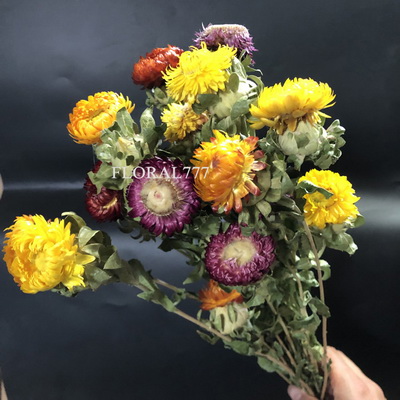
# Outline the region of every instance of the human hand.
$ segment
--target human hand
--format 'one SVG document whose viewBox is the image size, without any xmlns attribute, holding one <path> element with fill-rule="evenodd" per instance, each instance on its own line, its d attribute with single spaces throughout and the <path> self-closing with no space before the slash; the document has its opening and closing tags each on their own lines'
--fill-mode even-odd
<svg viewBox="0 0 400 400">
<path fill-rule="evenodd" d="M 330 378 L 331 389 L 335 400 L 386 400 L 383 391 L 377 384 L 367 377 L 363 373 L 344 353 L 332 347 L 328 347 L 327 356 L 332 360 Z M 290 385 L 288 389 L 288 394 L 292 400 L 317 400 L 316 398 L 309 396 L 297 387 Z"/>
</svg>

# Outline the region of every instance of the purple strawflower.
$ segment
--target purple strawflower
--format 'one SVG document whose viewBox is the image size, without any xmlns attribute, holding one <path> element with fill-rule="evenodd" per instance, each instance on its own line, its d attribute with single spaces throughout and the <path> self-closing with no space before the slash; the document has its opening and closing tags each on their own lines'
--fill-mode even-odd
<svg viewBox="0 0 400 400">
<path fill-rule="evenodd" d="M 180 160 L 177 159 L 173 161 L 167 158 L 157 157 L 143 160 L 133 172 L 133 181 L 129 186 L 127 190 L 127 197 L 128 205 L 133 209 L 128 213 L 131 218 L 140 217 L 140 223 L 148 230 L 156 235 L 164 233 L 170 236 L 175 232 L 181 232 L 185 224 L 190 223 L 193 215 L 196 213 L 200 206 L 200 200 L 194 190 L 193 185 L 194 181 L 193 176 Z"/>
<path fill-rule="evenodd" d="M 219 45 L 227 45 L 231 47 L 236 47 L 238 57 L 243 50 L 252 57 L 253 52 L 258 50 L 254 47 L 253 40 L 246 27 L 242 25 L 232 24 L 228 24 L 214 25 L 210 24 L 200 32 L 197 32 L 194 41 L 196 46 L 200 48 L 201 42 L 205 42 L 208 48 L 212 50 L 217 49 Z"/>
<path fill-rule="evenodd" d="M 226 232 L 212 236 L 206 250 L 205 260 L 206 268 L 213 280 L 226 285 L 246 285 L 260 280 L 265 273 L 267 273 L 275 258 L 274 252 L 275 248 L 274 239 L 270 236 L 263 236 L 255 232 L 247 237 L 242 234 L 238 224 L 231 224 Z"/>
</svg>

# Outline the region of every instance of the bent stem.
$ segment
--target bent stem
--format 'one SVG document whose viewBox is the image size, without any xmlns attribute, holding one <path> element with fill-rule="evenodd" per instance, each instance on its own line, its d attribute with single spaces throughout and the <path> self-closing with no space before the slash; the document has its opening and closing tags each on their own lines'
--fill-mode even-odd
<svg viewBox="0 0 400 400">
<path fill-rule="evenodd" d="M 196 296 L 186 291 L 164 281 L 160 279 L 156 278 L 154 278 L 154 282 L 159 285 L 162 286 L 163 286 L 177 293 L 184 291 L 185 294 L 187 298 L 188 298 L 199 301 L 199 298 Z"/>
<path fill-rule="evenodd" d="M 325 305 L 325 296 L 320 261 L 317 249 L 309 227 L 305 221 L 303 221 L 303 226 L 305 230 L 306 235 L 309 241 L 315 259 L 318 279 L 319 285 L 320 299 Z M 322 362 L 324 375 L 323 379 L 323 383 L 321 391 L 321 399 L 324 399 L 328 381 L 328 371 L 327 348 L 327 317 L 322 316 L 322 335 L 323 347 L 324 353 Z"/>
<path fill-rule="evenodd" d="M 231 342 L 232 340 L 231 338 L 227 336 L 222 334 L 218 331 L 210 327 L 209 327 L 195 318 L 176 308 L 176 309 L 172 311 L 174 314 L 178 315 L 187 320 L 195 324 L 205 330 L 206 330 L 215 335 L 221 339 L 227 342 Z"/>
<path fill-rule="evenodd" d="M 207 331 L 213 334 L 223 340 L 227 342 L 231 342 L 232 340 L 230 337 L 222 334 L 218 331 L 210 327 L 193 317 L 179 309 L 175 307 L 169 311 L 189 321 Z M 174 288 L 179 289 L 171 285 L 166 283 L 166 282 L 156 279 L 153 280 L 158 283 L 163 282 L 163 286 L 167 287 L 172 290 Z M 137 288 L 145 292 L 149 289 L 143 285 L 139 284 L 134 284 Z"/>
</svg>

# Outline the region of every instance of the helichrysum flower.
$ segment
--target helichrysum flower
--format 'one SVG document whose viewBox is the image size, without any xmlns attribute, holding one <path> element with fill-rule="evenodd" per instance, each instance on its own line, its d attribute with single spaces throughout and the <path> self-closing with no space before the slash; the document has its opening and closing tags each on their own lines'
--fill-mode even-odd
<svg viewBox="0 0 400 400">
<path fill-rule="evenodd" d="M 179 61 L 179 58 L 183 50 L 175 46 L 168 45 L 166 48 L 155 48 L 150 53 L 146 53 L 146 57 L 140 57 L 140 60 L 133 66 L 132 77 L 134 83 L 149 89 L 161 86 L 165 83 L 162 75 L 168 67 L 176 67 Z"/>
<path fill-rule="evenodd" d="M 221 46 L 215 51 L 208 50 L 204 42 L 199 49 L 192 46 L 190 51 L 186 51 L 181 54 L 177 68 L 168 68 L 163 76 L 166 82 L 167 92 L 176 102 L 185 101 L 193 102 L 199 94 L 215 93 L 219 90 L 224 90 L 229 77 L 227 69 L 231 66 L 233 57 L 235 56 L 236 50 L 228 46 Z"/>
<path fill-rule="evenodd" d="M 247 237 L 241 234 L 240 228 L 238 224 L 231 224 L 227 231 L 211 237 L 210 241 L 206 249 L 205 262 L 206 268 L 213 280 L 226 285 L 246 285 L 260 280 L 265 273 L 267 273 L 275 258 L 274 252 L 275 248 L 274 239 L 270 236 L 263 236 L 255 232 Z"/>
<path fill-rule="evenodd" d="M 175 232 L 179 232 L 183 230 L 184 225 L 190 223 L 194 214 L 196 213 L 200 206 L 200 200 L 196 194 L 193 187 L 193 176 L 185 170 L 182 162 L 178 159 L 173 161 L 167 158 L 156 157 L 143 160 L 133 172 L 133 181 L 127 189 L 127 195 L 128 205 L 133 209 L 129 212 L 129 216 L 133 218 L 140 217 L 140 223 L 148 230 L 156 235 L 163 233 L 170 236 Z"/>
<path fill-rule="evenodd" d="M 241 140 L 239 135 L 230 137 L 222 131 L 214 130 L 214 138 L 209 142 L 202 142 L 199 148 L 194 151 L 194 157 L 191 161 L 197 169 L 192 171 L 195 175 L 195 189 L 204 202 L 213 202 L 212 206 L 215 212 L 221 207 L 224 207 L 224 212 L 229 213 L 233 207 L 236 212 L 241 212 L 242 208 L 242 198 L 249 193 L 256 195 L 260 194 L 259 188 L 254 184 L 253 179 L 255 175 L 254 171 L 258 171 L 265 168 L 266 164 L 255 160 L 254 156 L 252 153 L 255 149 L 259 138 L 251 136 Z"/>
<path fill-rule="evenodd" d="M 227 292 L 221 288 L 217 282 L 211 279 L 208 283 L 206 288 L 199 291 L 199 298 L 202 304 L 201 304 L 200 308 L 204 310 L 210 310 L 219 307 L 223 307 L 231 302 L 235 302 L 242 303 L 243 299 L 242 295 L 235 289 L 230 292 Z"/>
<path fill-rule="evenodd" d="M 129 112 L 133 112 L 134 106 L 129 99 L 120 94 L 109 91 L 110 92 L 100 92 L 88 97 L 88 100 L 81 100 L 77 103 L 69 117 L 70 123 L 66 126 L 71 136 L 77 143 L 89 145 L 99 143 L 102 130 L 111 127 L 114 123 L 116 119 L 116 115 L 119 110 L 125 107 Z"/>
<path fill-rule="evenodd" d="M 287 128 L 291 131 L 296 131 L 297 123 L 301 120 L 306 120 L 312 124 L 320 122 L 320 117 L 330 117 L 320 111 L 334 105 L 333 101 L 335 97 L 332 90 L 328 84 L 324 83 L 318 83 L 311 79 L 294 78 L 293 80 L 287 79 L 283 85 L 279 83 L 271 87 L 264 88 L 257 101 L 257 105 L 250 105 L 250 112 L 252 117 L 250 126 L 255 129 L 260 129 L 266 126 L 273 128 L 281 135 Z"/>
<path fill-rule="evenodd" d="M 191 104 L 187 103 L 182 104 L 172 103 L 163 112 L 161 118 L 162 122 L 166 123 L 167 127 L 165 134 L 166 139 L 172 142 L 175 141 L 184 139 L 188 134 L 197 130 L 207 121 L 207 116 L 204 114 L 198 114 L 193 111 Z"/>
<path fill-rule="evenodd" d="M 205 28 L 196 34 L 196 38 L 194 41 L 197 47 L 200 47 L 202 42 L 206 43 L 207 47 L 213 50 L 217 49 L 219 45 L 226 45 L 237 49 L 238 56 L 243 50 L 252 57 L 252 53 L 256 50 L 253 43 L 253 39 L 250 35 L 248 30 L 245 26 L 236 24 L 210 24 Z"/>
<path fill-rule="evenodd" d="M 358 214 L 358 210 L 355 204 L 360 198 L 354 195 L 355 191 L 347 178 L 329 170 L 320 170 L 313 169 L 300 178 L 298 182 L 309 181 L 319 187 L 323 188 L 332 193 L 332 197 L 326 198 L 321 192 L 316 192 L 304 195 L 306 202 L 304 207 L 305 219 L 308 225 L 317 227 L 321 229 L 325 228 L 327 224 L 339 224 L 343 223 L 350 218 L 355 218 Z"/>
<path fill-rule="evenodd" d="M 88 176 L 84 185 L 86 192 L 85 206 L 91 216 L 99 222 L 114 221 L 122 216 L 122 210 L 123 194 L 121 190 L 114 190 L 102 187 L 99 193 L 97 192 L 97 188 L 92 182 Z M 92 170 L 92 172 L 96 173 L 100 167 L 102 161 L 98 161 Z"/>
<path fill-rule="evenodd" d="M 84 265 L 93 261 L 95 257 L 81 253 L 76 242 L 75 235 L 71 233 L 70 224 L 65 224 L 65 220 L 46 221 L 44 217 L 40 215 L 29 216 L 25 215 L 16 218 L 14 224 L 8 228 L 5 236 L 4 257 L 8 270 L 23 292 L 31 294 L 52 289 L 61 283 L 69 289 L 78 286 L 85 286 L 83 277 Z"/>
</svg>

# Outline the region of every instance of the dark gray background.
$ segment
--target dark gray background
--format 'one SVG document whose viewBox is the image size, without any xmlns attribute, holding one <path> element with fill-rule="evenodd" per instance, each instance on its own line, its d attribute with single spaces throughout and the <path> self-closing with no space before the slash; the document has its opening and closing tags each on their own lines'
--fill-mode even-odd
<svg viewBox="0 0 400 400">
<path fill-rule="evenodd" d="M 399 285 L 400 277 L 398 244 L 400 227 L 399 192 L 400 174 L 397 157 L 400 140 L 399 130 L 400 2 L 393 0 L 214 1 L 106 0 L 19 0 L 0 0 L 0 112 L 1 116 L 0 167 L 6 190 L 0 205 L 0 229 L 10 226 L 15 216 L 24 213 L 41 213 L 52 219 L 67 209 L 77 211 L 95 227 L 84 210 L 82 184 L 85 173 L 92 165 L 91 147 L 74 144 L 66 130 L 68 115 L 77 100 L 99 91 L 110 90 L 127 94 L 137 105 L 133 115 L 137 118 L 144 105 L 144 93 L 132 84 L 130 76 L 133 63 L 152 48 L 171 44 L 186 48 L 202 23 L 239 23 L 248 26 L 259 52 L 255 54 L 256 66 L 263 70 L 265 84 L 271 84 L 296 76 L 329 82 L 337 94 L 337 104 L 328 111 L 347 128 L 345 153 L 333 170 L 348 176 L 362 199 L 358 206 L 367 219 L 367 225 L 352 232 L 360 250 L 353 257 L 330 251 L 327 256 L 334 266 L 333 275 L 327 286 L 327 296 L 333 315 L 329 322 L 329 342 L 347 353 L 373 379 L 382 385 L 389 399 L 399 398 Z M 286 385 L 276 376 L 265 373 L 257 367 L 255 360 L 224 350 L 221 345 L 210 346 L 197 337 L 194 327 L 154 305 L 136 298 L 135 290 L 116 284 L 69 300 L 50 293 L 26 295 L 19 291 L 1 261 L 0 276 L 0 362 L 10 400 L 131 399 L 286 399 Z M 161 278 L 179 284 L 190 269 L 180 255 L 160 253 L 153 245 L 136 243 L 118 232 L 112 225 L 104 225 L 125 257 L 138 257 Z"/>
</svg>

